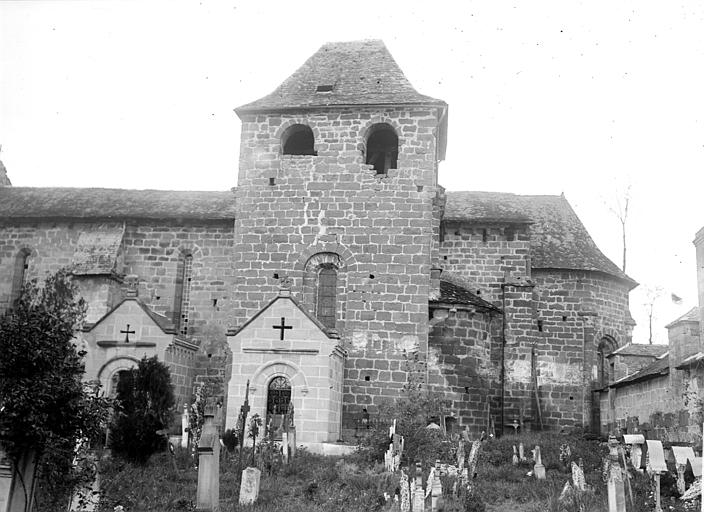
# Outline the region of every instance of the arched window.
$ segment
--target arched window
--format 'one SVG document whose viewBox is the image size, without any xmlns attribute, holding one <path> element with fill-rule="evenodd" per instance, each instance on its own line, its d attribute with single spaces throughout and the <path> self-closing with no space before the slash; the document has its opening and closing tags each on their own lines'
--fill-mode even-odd
<svg viewBox="0 0 704 512">
<path fill-rule="evenodd" d="M 398 150 L 398 137 L 393 127 L 385 123 L 380 123 L 372 126 L 369 131 L 366 143 L 366 164 L 372 165 L 378 174 L 386 174 L 388 170 L 397 168 Z"/>
<path fill-rule="evenodd" d="M 179 333 L 185 335 L 189 334 L 189 329 L 190 293 L 191 286 L 193 257 L 188 253 L 181 253 L 177 268 L 177 273 L 174 302 L 175 302 L 175 318 L 174 320 L 177 325 Z"/>
<path fill-rule="evenodd" d="M 11 301 L 13 303 L 18 299 L 22 291 L 23 286 L 26 280 L 31 253 L 29 249 L 22 249 L 16 256 L 14 266 Z"/>
<path fill-rule="evenodd" d="M 616 344 L 615 341 L 607 337 L 601 339 L 597 348 L 596 358 L 597 374 L 597 383 L 598 387 L 602 388 L 608 385 L 614 381 L 614 377 L 613 364 L 610 364 L 608 357 L 616 348 Z"/>
<path fill-rule="evenodd" d="M 336 307 L 337 285 L 337 271 L 335 267 L 329 264 L 321 267 L 318 274 L 317 300 L 316 311 L 317 318 L 328 328 L 334 328 L 336 321 Z"/>
<path fill-rule="evenodd" d="M 302 124 L 296 124 L 289 127 L 283 134 L 281 142 L 284 155 L 308 155 L 315 156 L 318 154 L 314 149 L 314 136 L 310 127 Z"/>
</svg>

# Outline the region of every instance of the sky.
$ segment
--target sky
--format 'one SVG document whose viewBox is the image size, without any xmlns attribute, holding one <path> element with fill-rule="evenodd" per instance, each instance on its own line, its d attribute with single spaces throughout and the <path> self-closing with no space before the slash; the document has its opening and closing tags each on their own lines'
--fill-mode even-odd
<svg viewBox="0 0 704 512">
<path fill-rule="evenodd" d="M 663 288 L 655 304 L 654 341 L 666 342 L 665 325 L 697 304 L 694 235 L 704 224 L 704 2 L 566 0 L 429 2 L 425 0 L 334 2 L 247 1 L 55 0 L 0 2 L 0 154 L 14 186 L 64 186 L 191 190 L 226 190 L 236 185 L 240 122 L 232 109 L 270 93 L 325 42 L 381 38 L 417 90 L 449 103 L 448 157 L 440 165 L 440 183 L 449 190 L 478 190 L 533 194 L 564 194 L 604 253 L 620 266 L 622 254 L 620 223 L 613 211 L 630 190 L 627 230 L 627 273 L 641 284 L 631 295 L 631 312 L 638 323 L 633 340 L 647 343 L 646 289 Z M 673 293 L 683 299 L 679 306 L 670 299 Z"/>
</svg>

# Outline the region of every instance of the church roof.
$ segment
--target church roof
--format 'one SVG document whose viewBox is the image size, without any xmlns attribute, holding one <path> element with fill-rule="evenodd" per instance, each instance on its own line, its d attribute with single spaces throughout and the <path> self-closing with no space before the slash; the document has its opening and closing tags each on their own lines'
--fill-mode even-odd
<svg viewBox="0 0 704 512">
<path fill-rule="evenodd" d="M 656 358 L 661 356 L 669 350 L 669 346 L 665 344 L 647 344 L 629 343 L 610 353 L 607 357 L 611 357 L 616 355 L 625 356 L 646 356 Z"/>
<path fill-rule="evenodd" d="M 601 252 L 564 196 L 534 195 L 519 195 L 508 193 L 480 192 L 448 192 L 444 220 L 465 222 L 530 224 L 531 250 L 531 262 L 533 268 L 585 270 L 602 272 L 626 281 L 635 286 L 635 282 Z"/>
<path fill-rule="evenodd" d="M 84 219 L 124 219 L 129 218 L 152 219 L 216 220 L 235 219 L 235 200 L 233 192 L 144 190 L 111 189 L 103 188 L 44 188 L 22 187 L 0 187 L 0 218 L 25 219 L 46 219 L 61 218 Z"/>
<path fill-rule="evenodd" d="M 446 106 L 445 102 L 419 93 L 412 86 L 381 40 L 364 40 L 360 41 L 326 43 L 276 89 L 270 94 L 260 99 L 237 108 L 235 112 L 239 113 L 336 106 L 344 106 L 416 104 Z"/>
<path fill-rule="evenodd" d="M 667 352 L 650 365 L 631 375 L 625 377 L 613 383 L 608 387 L 616 388 L 642 381 L 669 374 L 670 369 L 669 358 L 669 354 Z"/>
<path fill-rule="evenodd" d="M 483 309 L 495 311 L 499 311 L 499 309 L 491 303 L 483 299 L 474 293 L 462 286 L 449 280 L 440 279 L 440 297 L 431 302 L 438 303 L 450 304 L 471 305 Z"/>
<path fill-rule="evenodd" d="M 686 313 L 664 327 L 668 328 L 668 329 L 678 324 L 688 322 L 697 323 L 700 321 L 699 308 L 695 306 Z"/>
</svg>

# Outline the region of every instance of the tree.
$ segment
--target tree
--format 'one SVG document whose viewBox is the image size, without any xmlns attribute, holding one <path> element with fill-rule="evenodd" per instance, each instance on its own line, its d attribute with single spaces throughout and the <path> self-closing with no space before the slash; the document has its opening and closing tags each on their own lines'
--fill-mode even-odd
<svg viewBox="0 0 704 512">
<path fill-rule="evenodd" d="M 36 279 L 25 284 L 19 298 L 0 320 L 0 441 L 16 469 L 22 458 L 31 453 L 42 477 L 54 488 L 72 479 L 71 472 L 76 469 L 72 463 L 77 440 L 85 438 L 91 439 L 99 437 L 107 418 L 109 402 L 82 384 L 85 369 L 83 359 L 85 352 L 78 350 L 74 342 L 74 334 L 83 321 L 86 309 L 83 299 L 78 298 L 77 287 L 65 269 L 49 276 L 41 286 Z M 30 507 L 33 498 L 29 489 L 24 487 L 23 476 L 17 472 L 23 487 L 26 507 Z"/>
<path fill-rule="evenodd" d="M 156 432 L 168 427 L 175 402 L 169 369 L 155 357 L 143 358 L 137 368 L 120 373 L 117 389 L 115 415 L 112 423 L 110 436 L 111 446 L 116 453 L 133 462 L 145 464 L 151 455 L 164 447 L 164 437 Z"/>
<path fill-rule="evenodd" d="M 611 212 L 615 215 L 621 224 L 622 246 L 622 271 L 626 273 L 627 253 L 627 244 L 626 235 L 627 231 L 626 229 L 628 217 L 630 200 L 631 200 L 631 185 L 629 184 L 625 189 L 623 193 L 616 196 L 615 205 L 610 208 Z"/>
<path fill-rule="evenodd" d="M 653 321 L 655 317 L 655 304 L 664 294 L 663 286 L 654 286 L 645 286 L 645 300 L 644 305 L 646 309 L 646 314 L 648 315 L 649 335 L 648 341 L 650 345 L 653 343 Z"/>
</svg>

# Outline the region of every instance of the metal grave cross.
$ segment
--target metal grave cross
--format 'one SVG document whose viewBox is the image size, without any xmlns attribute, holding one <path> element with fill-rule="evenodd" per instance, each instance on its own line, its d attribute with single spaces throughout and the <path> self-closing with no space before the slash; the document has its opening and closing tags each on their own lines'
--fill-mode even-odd
<svg viewBox="0 0 704 512">
<path fill-rule="evenodd" d="M 129 334 L 136 334 L 136 331 L 132 330 L 130 330 L 130 324 L 127 324 L 126 330 L 121 330 L 120 333 L 126 334 L 125 341 L 125 343 L 129 343 Z"/>
<path fill-rule="evenodd" d="M 281 325 L 275 325 L 271 327 L 274 329 L 279 329 L 280 331 L 280 340 L 284 340 L 284 334 L 285 330 L 291 330 L 294 328 L 291 326 L 286 326 L 285 323 L 285 317 L 281 317 Z"/>
</svg>

